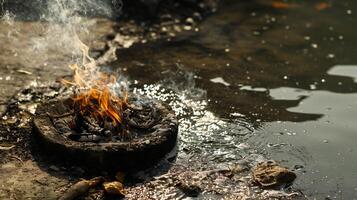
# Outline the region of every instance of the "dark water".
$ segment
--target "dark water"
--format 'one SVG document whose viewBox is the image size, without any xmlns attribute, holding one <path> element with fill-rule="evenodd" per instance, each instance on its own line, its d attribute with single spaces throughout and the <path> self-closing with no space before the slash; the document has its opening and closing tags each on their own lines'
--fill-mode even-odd
<svg viewBox="0 0 357 200">
<path fill-rule="evenodd" d="M 299 177 L 294 186 L 303 190 L 306 195 L 321 199 L 327 197 L 339 199 L 353 199 L 357 194 L 357 146 L 357 125 L 356 121 L 357 105 L 357 29 L 357 2 L 352 0 L 330 0 L 328 8 L 321 10 L 316 9 L 316 5 L 322 1 L 291 1 L 290 8 L 278 9 L 271 6 L 271 1 L 233 1 L 224 1 L 218 12 L 204 21 L 198 31 L 186 34 L 170 42 L 162 41 L 151 44 L 137 45 L 131 49 L 119 51 L 119 60 L 112 65 L 122 68 L 125 74 L 140 84 L 147 84 L 141 91 L 156 97 L 169 98 L 159 92 L 160 88 L 153 85 L 159 83 L 164 86 L 174 85 L 182 94 L 176 97 L 189 106 L 188 111 L 178 104 L 176 111 L 181 112 L 181 140 L 184 149 L 191 151 L 200 151 L 215 158 L 215 162 L 236 157 L 242 157 L 243 152 L 237 150 L 249 146 L 269 158 L 275 159 L 292 168 L 296 168 Z"/>
</svg>

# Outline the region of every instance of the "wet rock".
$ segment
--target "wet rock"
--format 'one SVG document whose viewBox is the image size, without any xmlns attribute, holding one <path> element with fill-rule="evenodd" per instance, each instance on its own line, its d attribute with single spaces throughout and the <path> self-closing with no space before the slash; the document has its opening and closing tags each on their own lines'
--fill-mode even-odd
<svg viewBox="0 0 357 200">
<path fill-rule="evenodd" d="M 253 170 L 253 181 L 264 187 L 284 187 L 287 185 L 291 184 L 296 178 L 296 174 L 290 171 L 285 167 L 283 167 L 279 165 L 274 161 L 269 160 L 269 161 L 262 162 L 257 165 Z"/>
</svg>

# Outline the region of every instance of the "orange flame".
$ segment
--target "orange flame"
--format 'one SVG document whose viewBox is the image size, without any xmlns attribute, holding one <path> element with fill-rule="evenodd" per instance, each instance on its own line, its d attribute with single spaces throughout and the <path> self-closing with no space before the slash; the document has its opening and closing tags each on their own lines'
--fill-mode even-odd
<svg viewBox="0 0 357 200">
<path fill-rule="evenodd" d="M 114 125 L 115 126 L 119 125 L 122 121 L 122 116 L 121 114 L 124 107 L 124 102 L 120 100 L 117 96 L 112 95 L 108 88 L 99 89 L 97 88 L 92 88 L 87 91 L 82 93 L 81 93 L 74 98 L 75 103 L 78 105 L 82 113 L 89 113 L 98 121 L 103 121 L 107 118 L 111 119 Z"/>
<path fill-rule="evenodd" d="M 83 54 L 83 64 L 79 66 L 80 65 L 74 64 L 69 66 L 73 72 L 73 82 L 63 79 L 61 83 L 68 85 L 72 85 L 76 87 L 78 93 L 74 96 L 73 100 L 75 105 L 79 107 L 79 111 L 80 111 L 82 115 L 89 115 L 99 122 L 111 121 L 115 127 L 119 125 L 123 122 L 122 114 L 127 104 L 127 97 L 126 93 L 123 100 L 113 92 L 111 91 L 109 86 L 117 81 L 116 80 L 115 76 L 106 74 L 100 71 L 96 68 L 96 64 L 94 60 L 88 55 L 89 48 L 85 45 L 77 38 Z"/>
</svg>

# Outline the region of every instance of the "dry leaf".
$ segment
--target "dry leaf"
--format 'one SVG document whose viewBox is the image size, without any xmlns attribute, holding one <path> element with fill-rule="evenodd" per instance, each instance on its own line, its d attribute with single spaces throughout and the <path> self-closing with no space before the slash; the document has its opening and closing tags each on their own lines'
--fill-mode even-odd
<svg viewBox="0 0 357 200">
<path fill-rule="evenodd" d="M 107 193 L 113 195 L 118 195 L 125 196 L 126 194 L 125 190 L 124 189 L 123 184 L 118 181 L 114 181 L 112 182 L 107 182 L 103 183 L 104 188 Z"/>
</svg>

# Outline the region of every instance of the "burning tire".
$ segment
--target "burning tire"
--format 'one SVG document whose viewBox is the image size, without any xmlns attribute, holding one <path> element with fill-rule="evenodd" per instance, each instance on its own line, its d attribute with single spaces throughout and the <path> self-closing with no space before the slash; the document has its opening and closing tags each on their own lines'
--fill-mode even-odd
<svg viewBox="0 0 357 200">
<path fill-rule="evenodd" d="M 122 170 L 129 171 L 141 169 L 155 164 L 173 150 L 177 143 L 178 127 L 178 122 L 176 116 L 169 106 L 160 102 L 153 101 L 145 104 L 150 105 L 151 113 L 141 110 L 137 111 L 133 108 L 126 109 L 126 121 L 124 129 L 129 136 L 118 138 L 119 136 L 106 132 L 98 132 L 97 137 L 85 135 L 81 127 L 73 128 L 73 123 L 63 126 L 63 121 L 71 121 L 75 120 L 75 116 L 72 99 L 65 99 L 45 103 L 39 106 L 33 122 L 34 131 L 36 138 L 44 152 L 49 152 L 55 157 L 62 158 L 88 169 L 99 170 Z M 83 139 L 83 134 L 87 137 Z M 66 118 L 61 121 L 60 118 Z"/>
</svg>

